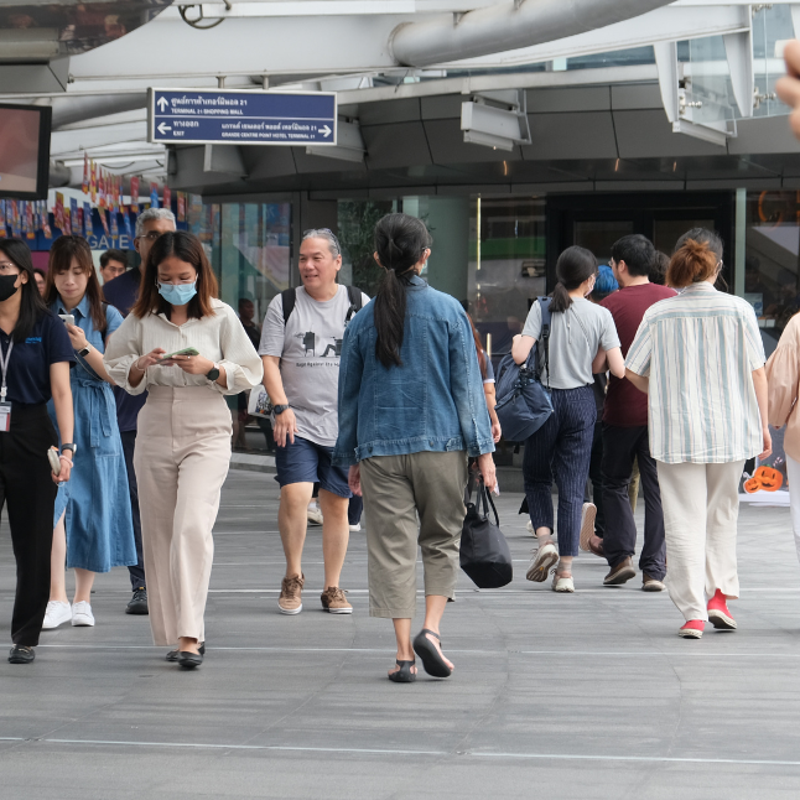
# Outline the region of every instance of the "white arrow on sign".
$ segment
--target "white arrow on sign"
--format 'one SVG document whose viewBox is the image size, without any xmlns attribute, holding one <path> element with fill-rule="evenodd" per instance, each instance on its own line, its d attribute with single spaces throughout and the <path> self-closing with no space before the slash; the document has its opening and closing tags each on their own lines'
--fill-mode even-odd
<svg viewBox="0 0 800 800">
<path fill-rule="evenodd" d="M 169 105 L 168 101 L 164 97 L 160 97 L 157 102 L 160 111 L 163 112 Z"/>
<path fill-rule="evenodd" d="M 167 126 L 166 123 L 162 122 L 157 127 L 158 132 L 162 135 L 166 135 L 166 132 L 171 131 L 171 126 Z"/>
<path fill-rule="evenodd" d="M 323 137 L 327 138 L 332 132 L 332 130 L 326 125 L 318 131 L 322 133 Z"/>
</svg>

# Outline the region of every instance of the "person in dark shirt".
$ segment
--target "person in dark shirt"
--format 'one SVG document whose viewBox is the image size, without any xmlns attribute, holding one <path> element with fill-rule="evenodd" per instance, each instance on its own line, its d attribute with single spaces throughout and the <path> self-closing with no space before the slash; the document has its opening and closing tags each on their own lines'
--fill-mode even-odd
<svg viewBox="0 0 800 800">
<path fill-rule="evenodd" d="M 147 394 L 131 395 L 116 386 L 114 390 L 117 411 L 117 415 L 128 477 L 137 557 L 137 564 L 128 568 L 133 594 L 125 609 L 127 614 L 148 614 L 148 610 L 137 483 L 133 465 L 138 415 L 146 402 Z M 134 246 L 144 264 L 153 244 L 162 233 L 176 231 L 175 217 L 169 209 L 148 209 L 137 216 Z M 126 317 L 138 298 L 141 279 L 140 267 L 136 267 L 111 280 L 102 287 L 106 301 L 117 308 Z"/>
<path fill-rule="evenodd" d="M 665 533 L 656 465 L 649 448 L 647 397 L 625 378 L 620 379 L 612 376 L 609 381 L 603 415 L 603 446 L 602 471 L 605 524 L 603 551 L 611 569 L 604 579 L 604 585 L 620 585 L 634 577 L 636 572 L 632 565 L 637 533 L 628 493 L 634 460 L 637 459 L 645 498 L 645 518 L 644 541 L 638 567 L 643 571 L 643 591 L 663 591 L 666 568 Z M 655 248 L 646 237 L 637 234 L 623 237 L 613 244 L 610 264 L 621 289 L 600 303 L 612 313 L 619 337 L 623 356 L 627 355 L 646 310 L 656 302 L 675 295 L 674 290 L 650 282 L 649 277 L 655 258 Z"/>
<path fill-rule="evenodd" d="M 72 442 L 74 425 L 69 367 L 76 357 L 64 324 L 46 308 L 36 285 L 30 250 L 20 239 L 2 239 L 0 243 L 0 511 L 6 503 L 17 570 L 17 586 L 11 626 L 13 646 L 7 659 L 13 664 L 29 663 L 34 660 L 50 591 L 50 564 L 56 484 L 69 481 L 75 448 Z M 59 469 L 56 475 L 49 461 L 48 450 L 58 453 L 58 437 L 47 411 L 47 402 L 53 397 L 59 428 L 64 438 L 58 458 Z"/>
</svg>

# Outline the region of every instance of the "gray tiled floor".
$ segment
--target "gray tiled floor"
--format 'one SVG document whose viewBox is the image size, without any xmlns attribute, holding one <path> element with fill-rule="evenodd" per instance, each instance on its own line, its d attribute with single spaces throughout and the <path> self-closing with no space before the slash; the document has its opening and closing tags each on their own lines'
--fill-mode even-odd
<svg viewBox="0 0 800 800">
<path fill-rule="evenodd" d="M 0 797 L 72 798 L 324 798 L 328 800 L 434 798 L 795 798 L 800 790 L 800 697 L 796 689 L 800 657 L 800 575 L 785 509 L 742 509 L 740 532 L 742 599 L 732 607 L 741 627 L 736 633 L 709 633 L 699 642 L 680 640 L 675 634 L 682 621 L 666 595 L 642 594 L 637 580 L 622 588 L 602 588 L 605 564 L 591 555 L 582 555 L 574 568 L 578 593 L 563 597 L 523 579 L 531 542 L 517 513 L 519 494 L 502 495 L 501 518 L 519 568 L 514 582 L 504 590 L 477 592 L 463 575 L 458 602 L 447 610 L 443 632 L 446 648 L 458 669 L 445 683 L 422 676 L 414 685 L 394 685 L 383 677 L 393 661 L 391 624 L 367 617 L 365 536 L 354 533 L 343 582 L 356 609 L 351 618 L 321 613 L 317 599 L 322 572 L 319 528 L 311 529 L 307 545 L 305 611 L 295 618 L 278 615 L 275 602 L 283 565 L 275 521 L 277 490 L 271 475 L 237 471 L 228 478 L 216 532 L 216 555 L 208 613 L 208 654 L 203 668 L 188 674 L 163 661 L 164 649 L 150 646 L 148 619 L 123 615 L 128 583 L 124 569 L 99 577 L 94 602 L 97 627 L 45 632 L 34 666 L 0 666 Z M 0 621 L 9 624 L 14 576 L 6 526 L 0 539 Z"/>
</svg>

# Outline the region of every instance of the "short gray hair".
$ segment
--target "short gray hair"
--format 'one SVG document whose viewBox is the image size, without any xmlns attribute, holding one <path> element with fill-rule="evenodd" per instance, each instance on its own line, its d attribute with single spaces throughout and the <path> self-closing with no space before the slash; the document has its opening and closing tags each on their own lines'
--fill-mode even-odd
<svg viewBox="0 0 800 800">
<path fill-rule="evenodd" d="M 135 236 L 140 237 L 144 235 L 144 223 L 153 220 L 166 220 L 170 222 L 176 227 L 176 220 L 175 216 L 171 210 L 164 208 L 149 208 L 142 212 L 137 216 L 135 230 Z"/>
<path fill-rule="evenodd" d="M 334 258 L 338 257 L 342 251 L 339 241 L 335 234 L 328 228 L 321 228 L 317 229 L 310 229 L 303 232 L 302 236 L 301 243 L 310 238 L 320 238 L 325 239 L 328 243 L 329 248 Z"/>
</svg>

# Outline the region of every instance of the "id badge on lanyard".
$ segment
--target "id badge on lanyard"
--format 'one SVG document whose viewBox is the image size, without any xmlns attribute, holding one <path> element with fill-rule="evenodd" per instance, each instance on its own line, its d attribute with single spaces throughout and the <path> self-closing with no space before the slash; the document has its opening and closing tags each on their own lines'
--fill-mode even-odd
<svg viewBox="0 0 800 800">
<path fill-rule="evenodd" d="M 6 400 L 7 390 L 7 385 L 6 376 L 13 347 L 13 339 L 10 339 L 8 349 L 4 357 L 2 354 L 2 349 L 0 346 L 0 368 L 2 371 L 2 383 L 0 386 L 0 432 L 9 432 L 11 424 L 11 416 L 12 404 Z"/>
</svg>

